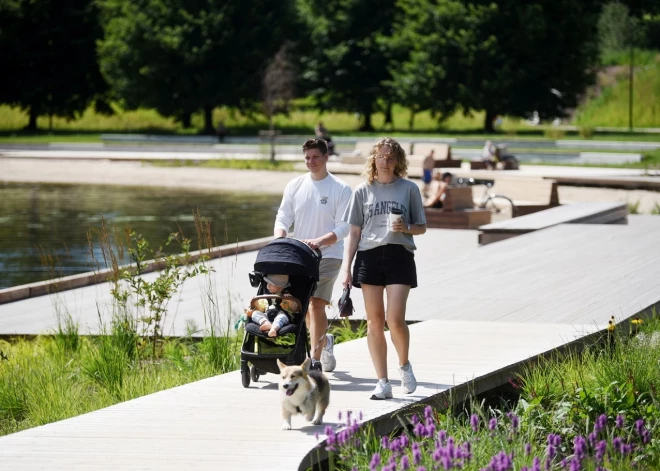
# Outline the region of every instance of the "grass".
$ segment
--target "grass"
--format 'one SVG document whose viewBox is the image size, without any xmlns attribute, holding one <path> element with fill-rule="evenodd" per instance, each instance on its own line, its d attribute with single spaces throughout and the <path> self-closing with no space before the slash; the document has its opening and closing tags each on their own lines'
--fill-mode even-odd
<svg viewBox="0 0 660 471">
<path fill-rule="evenodd" d="M 294 162 L 283 161 L 255 160 L 220 159 L 204 160 L 199 161 L 187 160 L 162 160 L 142 161 L 158 167 L 192 167 L 234 169 L 265 170 L 274 171 L 294 171 Z"/>
<path fill-rule="evenodd" d="M 660 412 L 656 387 L 660 380 L 660 321 L 653 311 L 645 321 L 636 318 L 626 327 L 612 325 L 602 340 L 581 353 L 571 352 L 529 364 L 511 383 L 518 396 L 514 401 L 496 401 L 473 397 L 458 407 L 454 407 L 452 395 L 446 397 L 446 406 L 426 407 L 422 416 L 413 410 L 402 410 L 396 414 L 401 426 L 388 435 L 379 435 L 373 426 L 352 412 L 339 415 L 340 427 L 326 427 L 327 439 L 323 445 L 329 457 L 327 467 L 331 470 L 403 470 L 460 469 L 468 471 L 520 471 L 561 470 L 618 471 L 659 469 L 660 463 Z"/>
<path fill-rule="evenodd" d="M 496 134 L 486 135 L 482 132 L 484 112 L 475 112 L 467 115 L 459 111 L 440 123 L 427 112 L 419 113 L 411 130 L 408 125 L 410 112 L 399 105 L 393 107 L 393 126 L 385 127 L 383 113 L 375 113 L 373 117 L 374 132 L 368 133 L 358 132 L 358 122 L 353 114 L 342 112 L 312 110 L 307 100 L 297 100 L 288 116 L 281 115 L 276 117 L 275 126 L 286 134 L 311 135 L 317 122 L 322 119 L 333 136 L 345 135 L 371 137 L 387 134 L 395 137 L 414 136 L 421 138 L 442 135 L 483 139 L 490 137 L 498 140 L 551 139 L 561 138 L 659 141 L 660 136 L 646 133 L 604 132 L 565 131 L 545 126 L 527 126 L 521 119 L 505 117 L 500 130 Z M 184 129 L 172 119 L 163 117 L 153 110 L 124 110 L 113 104 L 115 114 L 110 116 L 97 114 L 91 107 L 77 119 L 69 121 L 61 118 L 54 118 L 50 132 L 48 117 L 39 118 L 38 123 L 40 130 L 33 134 L 22 130 L 28 123 L 27 114 L 19 109 L 0 104 L 0 143 L 26 143 L 39 144 L 53 142 L 101 142 L 101 133 L 195 134 L 199 134 L 203 126 L 202 113 L 192 115 L 192 128 Z M 214 122 L 224 120 L 230 136 L 256 136 L 259 130 L 267 129 L 267 119 L 261 114 L 243 114 L 236 110 L 217 107 L 214 111 Z M 597 124 L 588 121 L 580 125 L 586 129 Z"/>
<path fill-rule="evenodd" d="M 629 78 L 626 74 L 618 79 L 614 85 L 604 88 L 600 96 L 588 101 L 585 105 L 578 109 L 575 122 L 579 126 L 600 126 L 627 127 L 629 123 Z M 660 127 L 660 62 L 655 62 L 637 69 L 634 74 L 633 83 L 633 127 Z"/>
</svg>

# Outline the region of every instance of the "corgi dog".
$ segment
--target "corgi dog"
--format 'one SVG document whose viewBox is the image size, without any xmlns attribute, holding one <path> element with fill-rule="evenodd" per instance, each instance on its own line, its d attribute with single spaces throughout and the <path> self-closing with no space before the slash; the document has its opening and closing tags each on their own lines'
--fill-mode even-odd
<svg viewBox="0 0 660 471">
<path fill-rule="evenodd" d="M 291 430 L 291 416 L 301 413 L 305 419 L 315 425 L 321 424 L 324 414 L 329 403 L 330 387 L 328 380 L 322 372 L 317 370 L 310 370 L 311 361 L 308 357 L 301 366 L 288 366 L 278 359 L 277 363 L 281 373 L 279 388 L 281 394 L 282 430 Z"/>
</svg>

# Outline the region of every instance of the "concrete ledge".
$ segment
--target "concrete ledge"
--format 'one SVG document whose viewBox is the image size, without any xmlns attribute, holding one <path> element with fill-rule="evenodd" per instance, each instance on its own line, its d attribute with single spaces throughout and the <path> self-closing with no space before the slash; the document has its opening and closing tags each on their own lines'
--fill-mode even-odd
<svg viewBox="0 0 660 471">
<path fill-rule="evenodd" d="M 82 273 L 65 277 L 8 288 L 0 290 L 0 304 L 16 301 L 96 284 L 111 280 L 115 275 L 113 269 L 104 269 L 98 271 Z M 188 259 L 189 263 L 197 262 L 204 258 L 213 259 L 258 250 L 272 240 L 273 236 L 228 245 L 220 246 L 209 249 L 195 251 L 190 253 Z M 144 273 L 156 271 L 164 268 L 164 261 L 150 260 L 145 263 Z M 134 265 L 119 266 L 119 269 L 133 269 Z"/>
</svg>

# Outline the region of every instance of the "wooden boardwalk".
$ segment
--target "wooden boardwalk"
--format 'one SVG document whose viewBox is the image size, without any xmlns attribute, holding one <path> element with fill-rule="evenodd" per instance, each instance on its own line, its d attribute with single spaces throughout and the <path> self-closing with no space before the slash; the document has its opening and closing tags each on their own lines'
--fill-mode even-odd
<svg viewBox="0 0 660 471">
<path fill-rule="evenodd" d="M 330 377 L 333 391 L 326 424 L 337 425 L 339 412 L 361 411 L 366 419 L 387 425 L 397 409 L 421 401 L 433 401 L 451 387 L 465 390 L 467 381 L 478 392 L 505 383 L 513 365 L 605 327 L 611 314 L 622 320 L 660 303 L 660 247 L 658 243 L 660 216 L 630 216 L 628 225 L 561 225 L 478 248 L 475 231 L 432 231 L 418 239 L 419 287 L 411 292 L 407 319 L 425 321 L 411 326 L 411 359 L 421 387 L 412 395 L 401 398 L 393 348 L 389 350 L 389 370 L 395 386 L 395 400 L 371 402 L 368 398 L 375 382 L 365 338 L 336 346 L 338 368 Z M 287 469 L 304 469 L 317 454 L 315 433 L 323 434 L 323 427 L 306 426 L 302 418 L 293 418 L 294 431 L 281 432 L 275 375 L 266 375 L 255 386 L 244 390 L 237 371 L 119 404 L 99 411 L 0 438 L 0 468 L 16 470 L 57 469 L 105 470 L 116 469 Z M 42 332 L 53 326 L 53 297 L 44 296 L 0 305 L 0 333 Z M 235 276 L 234 289 L 249 297 L 254 289 L 242 287 L 253 260 L 248 254 L 219 261 L 218 276 Z M 176 320 L 169 325 L 176 332 L 182 318 L 198 314 L 200 287 L 195 281 L 184 288 Z M 63 292 L 60 296 L 77 303 L 75 312 L 81 314 L 94 305 L 94 295 L 107 293 L 107 286 Z M 360 290 L 353 290 L 357 318 L 365 315 Z M 85 323 L 91 330 L 95 310 Z"/>
</svg>

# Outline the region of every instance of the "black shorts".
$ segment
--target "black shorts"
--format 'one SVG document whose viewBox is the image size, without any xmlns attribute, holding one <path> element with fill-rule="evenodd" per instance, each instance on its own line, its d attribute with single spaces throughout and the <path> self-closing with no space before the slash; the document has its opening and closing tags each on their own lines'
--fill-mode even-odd
<svg viewBox="0 0 660 471">
<path fill-rule="evenodd" d="M 413 253 L 400 244 L 388 244 L 364 251 L 358 251 L 356 257 L 353 269 L 353 286 L 360 289 L 362 283 L 370 285 L 383 286 L 396 284 L 407 285 L 413 288 L 417 287 L 416 266 Z"/>
</svg>

